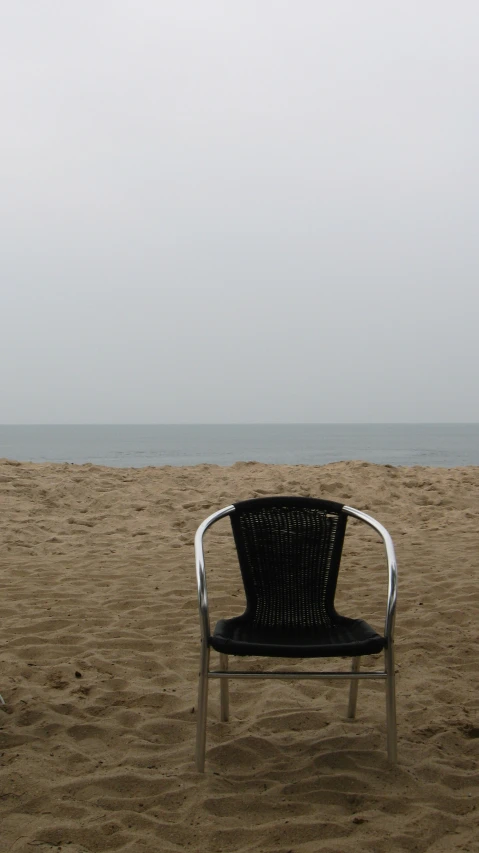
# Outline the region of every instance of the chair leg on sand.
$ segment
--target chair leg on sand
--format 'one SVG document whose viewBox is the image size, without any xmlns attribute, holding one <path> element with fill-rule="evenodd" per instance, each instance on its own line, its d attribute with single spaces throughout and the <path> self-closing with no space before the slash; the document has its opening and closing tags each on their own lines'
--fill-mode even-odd
<svg viewBox="0 0 479 853">
<path fill-rule="evenodd" d="M 348 706 L 347 717 L 351 719 L 355 719 L 359 680 L 357 679 L 352 679 L 350 683 L 349 702 Z M 361 658 L 359 656 L 352 658 L 352 663 L 351 672 L 356 673 L 359 671 Z"/>
<path fill-rule="evenodd" d="M 388 762 L 391 767 L 395 766 L 397 762 L 397 736 L 396 713 L 395 682 L 395 671 L 394 650 L 392 640 L 389 645 L 385 650 L 385 669 L 387 673 L 386 686 L 386 705 Z"/>
<path fill-rule="evenodd" d="M 199 772 L 204 772 L 206 735 L 207 706 L 208 702 L 208 675 L 210 651 L 207 643 L 203 640 L 201 645 L 199 677 L 198 684 L 197 723 L 196 748 L 196 765 Z"/>
<path fill-rule="evenodd" d="M 226 722 L 229 720 L 229 680 L 226 678 L 220 678 L 220 717 L 221 721 Z M 228 655 L 220 653 L 220 669 L 224 670 L 228 670 Z"/>
</svg>

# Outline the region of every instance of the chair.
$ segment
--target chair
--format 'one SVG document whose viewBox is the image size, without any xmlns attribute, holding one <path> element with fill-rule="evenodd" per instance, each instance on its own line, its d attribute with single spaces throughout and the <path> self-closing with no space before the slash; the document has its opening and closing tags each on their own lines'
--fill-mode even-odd
<svg viewBox="0 0 479 853">
<path fill-rule="evenodd" d="M 201 639 L 197 716 L 196 763 L 198 771 L 204 772 L 208 691 L 209 678 L 220 679 L 220 718 L 227 722 L 229 715 L 228 678 L 350 679 L 348 718 L 355 718 L 359 679 L 383 679 L 386 683 L 387 746 L 389 763 L 392 767 L 397 761 L 394 649 L 393 641 L 397 578 L 397 571 L 393 542 L 387 530 L 372 517 L 356 509 L 328 500 L 294 497 L 265 497 L 232 504 L 210 515 L 198 528 L 195 538 L 195 547 Z M 348 516 L 361 520 L 378 532 L 385 544 L 389 577 L 388 595 L 384 635 L 379 634 L 363 620 L 340 616 L 333 607 L 337 580 Z M 230 519 L 246 596 L 246 610 L 241 616 L 218 621 L 212 634 L 210 629 L 203 543 L 204 534 L 214 523 L 227 515 Z M 351 671 L 287 672 L 256 672 L 228 669 L 228 655 L 298 658 L 351 657 Z M 360 671 L 360 657 L 384 651 L 385 669 Z M 220 654 L 220 668 L 211 670 L 209 664 L 211 648 Z"/>
</svg>

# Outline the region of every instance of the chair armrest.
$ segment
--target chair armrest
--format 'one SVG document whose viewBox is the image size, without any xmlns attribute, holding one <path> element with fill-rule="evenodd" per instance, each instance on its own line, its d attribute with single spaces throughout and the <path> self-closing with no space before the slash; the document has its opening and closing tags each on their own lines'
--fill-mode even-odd
<svg viewBox="0 0 479 853">
<path fill-rule="evenodd" d="M 206 518 L 196 531 L 195 540 L 195 553 L 196 571 L 198 590 L 198 601 L 201 635 L 202 639 L 208 641 L 210 634 L 210 628 L 205 564 L 203 544 L 203 536 L 207 529 L 218 520 L 232 513 L 235 509 L 234 505 L 229 505 Z"/>
<path fill-rule="evenodd" d="M 393 641 L 397 592 L 397 565 L 394 547 L 392 539 L 387 529 L 371 516 L 361 511 L 345 505 L 342 510 L 349 515 L 363 521 L 377 531 L 381 537 L 384 543 L 386 551 L 388 566 L 388 595 L 384 634 L 388 645 Z"/>
</svg>

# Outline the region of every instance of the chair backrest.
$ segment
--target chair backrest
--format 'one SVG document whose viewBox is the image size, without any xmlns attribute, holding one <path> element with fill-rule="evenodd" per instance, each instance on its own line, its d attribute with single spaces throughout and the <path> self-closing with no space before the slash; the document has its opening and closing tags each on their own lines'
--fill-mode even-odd
<svg viewBox="0 0 479 853">
<path fill-rule="evenodd" d="M 247 612 L 256 625 L 267 627 L 314 627 L 331 625 L 335 616 L 334 599 L 347 519 L 342 504 L 320 499 L 292 497 L 269 497 L 238 502 L 230 516 L 247 602 Z"/>
</svg>

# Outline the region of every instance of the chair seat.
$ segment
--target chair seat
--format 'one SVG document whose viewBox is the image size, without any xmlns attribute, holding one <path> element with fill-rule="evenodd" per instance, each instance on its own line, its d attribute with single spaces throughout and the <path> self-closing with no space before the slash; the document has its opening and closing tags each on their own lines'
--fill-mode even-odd
<svg viewBox="0 0 479 853">
<path fill-rule="evenodd" d="M 249 655 L 299 658 L 344 656 L 350 657 L 380 653 L 384 648 L 386 643 L 385 638 L 376 633 L 372 627 L 363 620 L 337 616 L 333 625 L 314 628 L 290 627 L 266 627 L 256 625 L 246 613 L 241 616 L 226 620 L 219 620 L 209 641 L 210 646 L 218 652 L 241 656 Z"/>
</svg>

